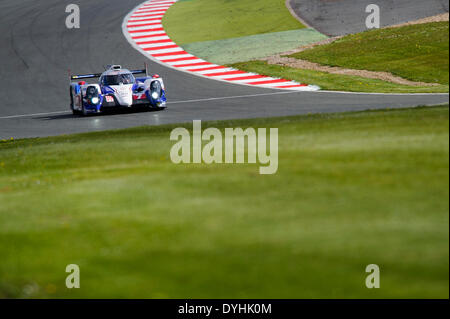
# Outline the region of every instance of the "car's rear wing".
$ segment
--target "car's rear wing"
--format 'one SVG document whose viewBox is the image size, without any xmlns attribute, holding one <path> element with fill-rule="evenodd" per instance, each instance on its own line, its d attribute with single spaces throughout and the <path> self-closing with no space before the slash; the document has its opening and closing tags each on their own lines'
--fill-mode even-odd
<svg viewBox="0 0 450 319">
<path fill-rule="evenodd" d="M 101 73 L 97 73 L 95 74 L 78 75 L 71 75 L 71 80 L 81 79 L 96 78 L 100 77 L 101 75 Z"/>
<path fill-rule="evenodd" d="M 145 69 L 139 70 L 131 70 L 129 71 L 133 74 L 146 74 L 144 75 L 148 76 L 147 64 L 145 62 Z"/>
<path fill-rule="evenodd" d="M 103 73 L 98 73 L 79 75 L 71 75 L 69 70 L 70 79 L 73 80 L 85 79 L 92 78 L 99 78 L 102 74 Z M 129 71 L 133 74 L 144 74 L 147 76 L 148 76 L 148 72 L 147 63 L 144 63 L 145 68 L 143 69 L 135 70 L 131 70 Z"/>
<path fill-rule="evenodd" d="M 146 70 L 144 69 L 142 70 L 131 70 L 129 71 L 133 74 L 145 74 L 146 72 Z"/>
</svg>

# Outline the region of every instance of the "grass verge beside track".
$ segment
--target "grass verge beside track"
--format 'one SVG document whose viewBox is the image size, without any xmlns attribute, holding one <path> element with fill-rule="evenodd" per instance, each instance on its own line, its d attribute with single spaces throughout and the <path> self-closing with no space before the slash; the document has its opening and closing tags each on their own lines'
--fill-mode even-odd
<svg viewBox="0 0 450 319">
<path fill-rule="evenodd" d="M 435 86 L 413 86 L 397 84 L 391 82 L 366 78 L 358 76 L 334 74 L 313 70 L 308 70 L 268 64 L 260 61 L 239 62 L 231 66 L 246 71 L 298 81 L 304 83 L 319 85 L 323 89 L 365 92 L 408 93 L 436 93 L 449 91 L 449 49 L 448 22 L 438 22 L 403 27 L 375 30 L 347 36 L 330 44 L 316 47 L 290 56 L 296 58 L 332 66 L 374 71 L 385 71 L 412 81 L 418 81 L 440 84 Z"/>
<path fill-rule="evenodd" d="M 449 113 L 448 106 L 336 114 L 323 114 L 270 119 L 242 120 L 202 123 L 223 130 L 227 127 L 279 127 L 279 172 L 271 176 L 259 176 L 257 165 L 174 165 L 168 157 L 173 142 L 169 141 L 170 131 L 180 124 L 46 138 L 0 142 L 0 297 L 239 298 L 449 298 Z M 81 289 L 65 289 L 65 266 L 73 262 L 81 267 Z M 374 263 L 381 267 L 381 289 L 366 289 L 365 284 L 365 266 Z"/>
<path fill-rule="evenodd" d="M 286 7 L 284 0 L 259 0 L 256 2 L 253 0 L 181 0 L 169 9 L 164 17 L 163 22 L 164 27 L 168 35 L 179 45 L 195 42 L 217 40 L 267 33 L 292 30 L 296 30 L 304 27 L 301 23 L 292 16 Z"/>
<path fill-rule="evenodd" d="M 297 81 L 301 83 L 314 84 L 319 86 L 323 90 L 331 90 L 355 92 L 401 93 L 435 93 L 448 92 L 449 85 L 427 86 L 413 86 L 403 85 L 375 79 L 371 79 L 355 76 L 334 74 L 318 71 L 301 69 L 269 64 L 264 61 L 237 62 L 229 66 L 240 70 Z"/>
<path fill-rule="evenodd" d="M 434 83 L 439 83 L 445 85 L 449 85 L 449 22 L 435 22 L 424 24 L 412 25 L 396 28 L 389 28 L 370 31 L 347 36 L 330 44 L 321 46 L 292 55 L 291 57 L 307 60 L 326 65 L 355 69 L 375 71 L 385 71 L 412 81 Z"/>
</svg>

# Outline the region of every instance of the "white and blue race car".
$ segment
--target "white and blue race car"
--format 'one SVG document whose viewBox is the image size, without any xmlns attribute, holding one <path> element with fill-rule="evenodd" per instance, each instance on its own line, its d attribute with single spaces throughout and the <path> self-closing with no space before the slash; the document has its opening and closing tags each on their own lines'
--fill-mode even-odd
<svg viewBox="0 0 450 319">
<path fill-rule="evenodd" d="M 153 109 L 164 109 L 166 105 L 165 88 L 163 80 L 158 75 L 148 76 L 147 67 L 142 70 L 131 70 L 124 69 L 119 65 L 109 65 L 103 73 L 80 75 L 71 75 L 71 80 L 79 80 L 79 82 L 70 82 L 70 107 L 73 113 L 85 115 L 92 113 L 98 113 L 111 108 L 141 106 L 147 107 Z M 85 82 L 84 79 L 99 78 L 99 84 L 90 84 Z M 134 74 L 145 74 L 145 76 L 135 78 Z"/>
</svg>

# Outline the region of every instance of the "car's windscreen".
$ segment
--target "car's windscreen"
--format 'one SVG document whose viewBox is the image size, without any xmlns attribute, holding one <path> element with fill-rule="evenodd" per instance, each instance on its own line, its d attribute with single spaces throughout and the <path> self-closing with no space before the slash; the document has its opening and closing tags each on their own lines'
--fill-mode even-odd
<svg viewBox="0 0 450 319">
<path fill-rule="evenodd" d="M 135 80 L 133 75 L 131 74 L 119 74 L 117 75 L 106 75 L 102 77 L 102 84 L 105 85 L 119 85 L 120 83 L 125 84 L 130 84 L 134 83 Z"/>
</svg>

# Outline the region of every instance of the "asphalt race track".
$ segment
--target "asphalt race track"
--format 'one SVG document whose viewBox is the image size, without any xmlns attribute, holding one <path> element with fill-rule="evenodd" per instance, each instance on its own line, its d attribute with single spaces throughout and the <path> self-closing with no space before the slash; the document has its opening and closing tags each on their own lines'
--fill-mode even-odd
<svg viewBox="0 0 450 319">
<path fill-rule="evenodd" d="M 347 0 L 288 0 L 292 8 L 302 20 L 322 33 L 331 36 L 336 36 L 365 31 L 366 29 L 365 21 L 368 14 L 364 12 L 368 4 L 377 4 L 380 9 L 380 22 L 381 26 L 386 26 L 398 24 L 447 12 L 449 12 L 449 0 Z"/>
<path fill-rule="evenodd" d="M 0 139 L 44 136 L 169 123 L 189 122 L 194 119 L 211 120 L 292 115 L 313 112 L 333 112 L 447 103 L 449 94 L 433 95 L 401 95 L 355 94 L 328 92 L 295 92 L 256 88 L 219 82 L 176 71 L 148 61 L 151 72 L 160 74 L 165 80 L 169 104 L 167 110 L 154 112 L 130 112 L 86 117 L 74 116 L 69 112 L 68 83 L 68 69 L 75 73 L 103 72 L 103 65 L 114 63 L 130 68 L 140 68 L 146 59 L 126 41 L 121 27 L 124 16 L 144 0 L 100 0 L 94 1 L 82 0 L 76 1 L 81 10 L 81 29 L 67 29 L 65 25 L 65 7 L 73 1 L 50 0 L 42 1 L 25 0 L 21 1 L 3 0 L 0 4 L 0 45 L 1 49 L 0 84 L 1 89 L 0 116 Z"/>
</svg>

